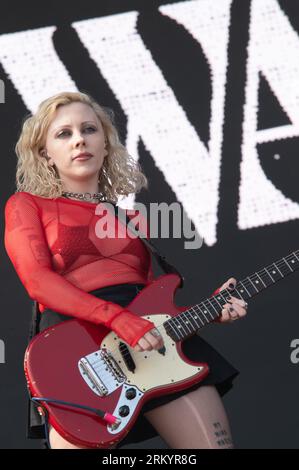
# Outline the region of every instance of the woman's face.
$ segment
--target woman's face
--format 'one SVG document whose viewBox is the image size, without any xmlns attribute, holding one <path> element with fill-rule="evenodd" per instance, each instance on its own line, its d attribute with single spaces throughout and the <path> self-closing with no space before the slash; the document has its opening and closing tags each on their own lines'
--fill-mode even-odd
<svg viewBox="0 0 299 470">
<path fill-rule="evenodd" d="M 45 146 L 49 159 L 48 164 L 55 164 L 61 179 L 64 183 L 77 182 L 85 182 L 97 178 L 105 157 L 108 153 L 105 147 L 105 137 L 101 122 L 89 105 L 79 102 L 76 102 L 60 106 L 56 111 L 47 132 Z M 90 157 L 76 158 L 81 152 L 88 152 Z"/>
</svg>

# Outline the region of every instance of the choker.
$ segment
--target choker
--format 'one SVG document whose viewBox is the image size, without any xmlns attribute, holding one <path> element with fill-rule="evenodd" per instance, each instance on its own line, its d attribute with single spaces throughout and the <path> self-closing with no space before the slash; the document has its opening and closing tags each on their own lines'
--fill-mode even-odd
<svg viewBox="0 0 299 470">
<path fill-rule="evenodd" d="M 105 196 L 101 193 L 91 193 L 87 192 L 83 193 L 79 193 L 67 192 L 63 191 L 61 195 L 67 198 L 73 198 L 86 201 L 93 201 L 91 200 L 96 199 L 99 201 L 106 201 L 106 200 Z"/>
</svg>

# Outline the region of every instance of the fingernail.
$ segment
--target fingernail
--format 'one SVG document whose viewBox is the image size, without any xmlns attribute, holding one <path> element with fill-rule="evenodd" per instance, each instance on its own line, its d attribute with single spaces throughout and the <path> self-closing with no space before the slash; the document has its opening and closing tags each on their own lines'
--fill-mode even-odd
<svg viewBox="0 0 299 470">
<path fill-rule="evenodd" d="M 235 310 L 231 307 L 229 307 L 230 312 L 233 312 Z"/>
<path fill-rule="evenodd" d="M 229 287 L 232 291 L 233 290 L 235 286 L 233 285 L 235 284 L 231 283 L 230 282 Z"/>
</svg>

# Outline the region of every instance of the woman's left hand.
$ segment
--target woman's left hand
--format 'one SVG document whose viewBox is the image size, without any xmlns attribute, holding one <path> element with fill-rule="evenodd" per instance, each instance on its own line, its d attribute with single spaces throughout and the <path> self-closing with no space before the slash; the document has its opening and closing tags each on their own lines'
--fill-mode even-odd
<svg viewBox="0 0 299 470">
<path fill-rule="evenodd" d="M 216 320 L 221 323 L 230 323 L 240 318 L 243 318 L 247 313 L 247 303 L 243 300 L 232 296 L 228 299 L 228 303 L 224 304 L 221 313 L 220 317 Z M 233 290 L 237 282 L 235 278 L 231 278 L 221 286 L 218 291 L 222 291 L 224 289 Z"/>
</svg>

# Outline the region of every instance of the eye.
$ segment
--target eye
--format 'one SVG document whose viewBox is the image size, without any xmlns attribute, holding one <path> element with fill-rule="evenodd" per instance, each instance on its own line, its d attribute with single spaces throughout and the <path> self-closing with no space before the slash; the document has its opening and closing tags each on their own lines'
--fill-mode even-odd
<svg viewBox="0 0 299 470">
<path fill-rule="evenodd" d="M 87 127 L 83 130 L 85 131 L 92 132 L 96 132 L 96 129 L 94 127 L 90 126 Z M 64 130 L 58 134 L 57 137 L 60 137 L 66 135 L 66 133 L 68 134 L 71 132 L 68 130 Z"/>
<path fill-rule="evenodd" d="M 68 133 L 70 132 L 66 130 L 64 131 L 63 131 L 57 135 L 57 137 L 61 137 L 61 136 L 65 135 L 66 131 Z"/>
</svg>

